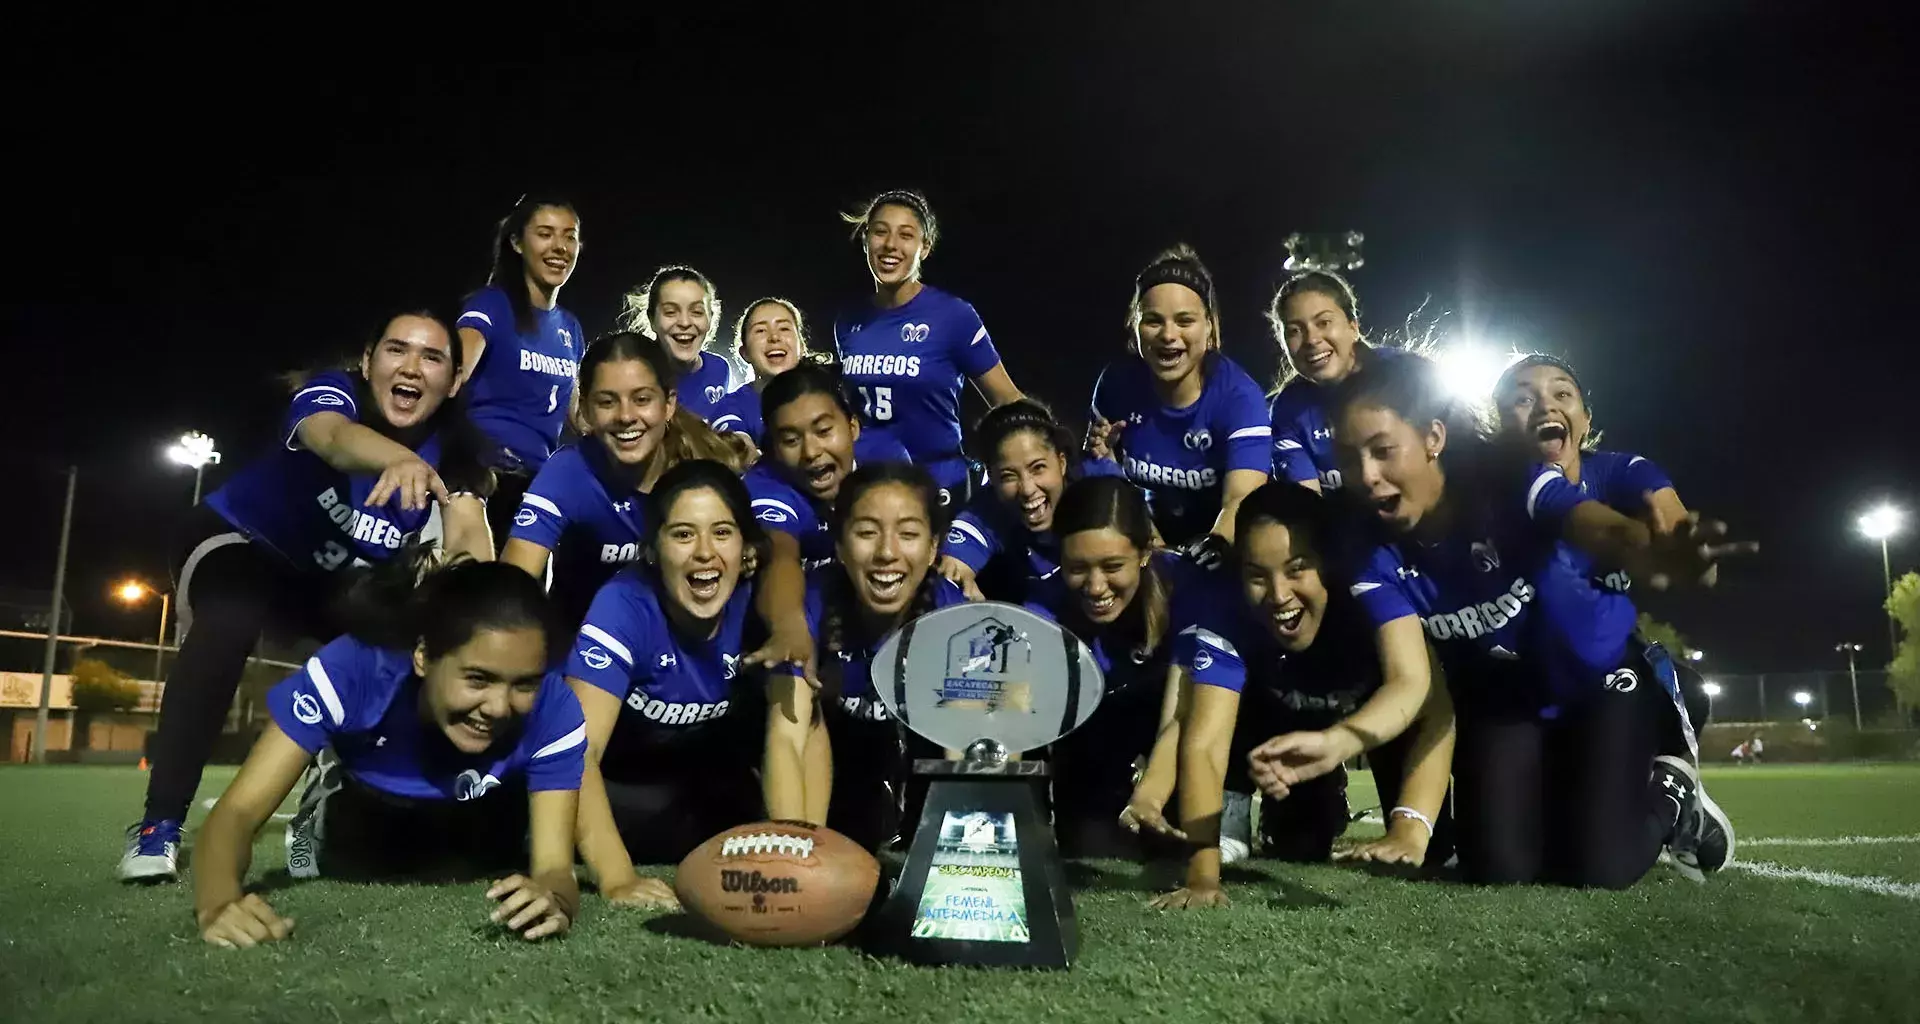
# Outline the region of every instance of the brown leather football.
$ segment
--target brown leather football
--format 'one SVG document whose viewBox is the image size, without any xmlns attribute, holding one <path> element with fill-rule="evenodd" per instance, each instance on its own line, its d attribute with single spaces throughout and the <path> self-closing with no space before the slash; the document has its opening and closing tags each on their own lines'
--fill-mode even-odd
<svg viewBox="0 0 1920 1024">
<path fill-rule="evenodd" d="M 795 821 L 767 821 L 730 828 L 695 848 L 679 865 L 674 889 L 686 910 L 731 940 L 755 946 L 805 946 L 832 942 L 850 932 L 865 916 L 878 885 L 879 867 L 875 858 L 848 838 L 829 829 Z"/>
</svg>

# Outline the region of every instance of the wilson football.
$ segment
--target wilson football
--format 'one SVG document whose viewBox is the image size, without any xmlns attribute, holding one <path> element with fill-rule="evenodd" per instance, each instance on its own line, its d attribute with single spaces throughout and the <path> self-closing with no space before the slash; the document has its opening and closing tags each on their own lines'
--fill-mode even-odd
<svg viewBox="0 0 1920 1024">
<path fill-rule="evenodd" d="M 767 821 L 730 828 L 697 847 L 680 863 L 674 887 L 684 909 L 728 939 L 755 946 L 804 946 L 830 943 L 852 931 L 866 914 L 878 884 L 879 864 L 868 852 L 838 832 L 797 821 Z"/>
</svg>

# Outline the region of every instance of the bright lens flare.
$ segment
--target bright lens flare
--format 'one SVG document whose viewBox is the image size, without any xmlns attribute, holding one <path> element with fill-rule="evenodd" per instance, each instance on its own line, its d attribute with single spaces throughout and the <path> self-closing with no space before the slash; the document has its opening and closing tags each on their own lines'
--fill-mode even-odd
<svg viewBox="0 0 1920 1024">
<path fill-rule="evenodd" d="M 1509 352 L 1503 353 L 1490 346 L 1474 343 L 1463 343 L 1449 346 L 1436 353 L 1434 358 L 1443 383 L 1454 398 L 1476 402 L 1490 399 L 1502 373 L 1511 365 L 1523 357 L 1521 353 Z"/>
<path fill-rule="evenodd" d="M 114 596 L 126 603 L 131 604 L 136 603 L 146 598 L 152 592 L 146 585 L 137 581 L 125 581 L 114 588 Z"/>
<path fill-rule="evenodd" d="M 1804 708 L 1812 703 L 1813 698 L 1810 692 L 1804 691 L 1797 691 L 1791 696 L 1795 703 Z"/>
<path fill-rule="evenodd" d="M 1717 682 L 1707 681 L 1703 683 L 1702 690 L 1710 697 L 1718 697 L 1722 691 L 1722 687 Z"/>
<path fill-rule="evenodd" d="M 1900 532 L 1904 524 L 1904 512 L 1890 505 L 1881 505 L 1860 516 L 1857 523 L 1863 535 L 1872 540 L 1885 540 Z"/>
<path fill-rule="evenodd" d="M 219 464 L 222 455 L 217 451 L 214 440 L 206 434 L 195 431 L 183 435 L 178 442 L 168 448 L 165 453 L 172 462 L 191 468 L 199 468 L 211 464 Z"/>
</svg>

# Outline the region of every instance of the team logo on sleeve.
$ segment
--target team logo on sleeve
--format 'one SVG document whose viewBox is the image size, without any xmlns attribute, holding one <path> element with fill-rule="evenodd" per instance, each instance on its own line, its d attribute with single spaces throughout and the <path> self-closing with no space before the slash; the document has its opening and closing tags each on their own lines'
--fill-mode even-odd
<svg viewBox="0 0 1920 1024">
<path fill-rule="evenodd" d="M 957 527 L 950 529 L 947 538 L 947 543 L 954 545 L 964 544 L 967 539 L 966 535 Z"/>
<path fill-rule="evenodd" d="M 755 516 L 760 521 L 777 524 L 790 521 L 793 517 L 779 508 L 770 505 L 762 507 L 756 511 Z"/>
<path fill-rule="evenodd" d="M 294 693 L 292 704 L 293 715 L 299 722 L 309 725 L 317 725 L 322 719 L 322 710 L 317 699 L 312 695 L 303 691 Z"/>
<path fill-rule="evenodd" d="M 580 652 L 583 662 L 590 668 L 596 670 L 604 670 L 610 667 L 612 663 L 612 658 L 608 653 L 598 646 L 593 646 L 585 649 Z"/>
<path fill-rule="evenodd" d="M 925 323 L 904 323 L 901 329 L 901 338 L 903 342 L 917 343 L 926 341 L 930 333 L 930 325 Z"/>
<path fill-rule="evenodd" d="M 1211 653 L 1203 648 L 1197 651 L 1193 661 L 1193 666 L 1196 671 L 1204 671 L 1210 668 L 1214 663 L 1214 659 Z"/>
<path fill-rule="evenodd" d="M 1189 431 L 1183 438 L 1183 443 L 1188 450 L 1207 451 L 1212 447 L 1213 441 L 1211 434 L 1205 430 Z"/>
<path fill-rule="evenodd" d="M 467 801 L 481 798 L 487 793 L 500 785 L 500 780 L 491 774 L 483 774 L 477 770 L 469 769 L 458 775 L 454 782 L 454 796 L 457 801 Z"/>
<path fill-rule="evenodd" d="M 337 407 L 345 404 L 345 400 L 337 395 L 323 393 L 314 397 L 311 401 L 317 405 Z"/>
<path fill-rule="evenodd" d="M 537 513 L 531 507 L 523 507 L 516 512 L 514 520 L 515 524 L 522 527 L 532 527 L 537 521 Z"/>
<path fill-rule="evenodd" d="M 1501 564 L 1499 554 L 1490 540 L 1476 541 L 1471 544 L 1471 555 L 1478 571 L 1485 573 L 1499 569 Z"/>
</svg>

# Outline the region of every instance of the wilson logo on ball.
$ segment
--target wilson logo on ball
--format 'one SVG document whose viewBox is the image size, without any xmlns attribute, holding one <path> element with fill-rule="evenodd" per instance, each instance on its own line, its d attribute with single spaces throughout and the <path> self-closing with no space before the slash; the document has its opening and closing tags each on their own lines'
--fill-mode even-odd
<svg viewBox="0 0 1920 1024">
<path fill-rule="evenodd" d="M 749 835 L 726 837 L 720 853 L 721 857 L 765 854 L 778 854 L 804 858 L 812 856 L 814 845 L 814 839 L 776 833 L 757 833 Z"/>
<path fill-rule="evenodd" d="M 789 877 L 766 877 L 761 872 L 723 869 L 721 873 L 722 890 L 728 892 L 742 892 L 758 894 L 769 893 L 798 893 L 801 887 L 796 879 Z"/>
</svg>

